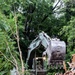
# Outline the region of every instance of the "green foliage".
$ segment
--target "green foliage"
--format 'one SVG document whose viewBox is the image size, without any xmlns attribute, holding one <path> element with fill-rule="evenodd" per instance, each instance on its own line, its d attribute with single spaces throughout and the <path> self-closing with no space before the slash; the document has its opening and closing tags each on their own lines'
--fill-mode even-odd
<svg viewBox="0 0 75 75">
<path fill-rule="evenodd" d="M 18 51 L 17 53 L 15 45 L 16 43 L 12 37 L 11 39 L 11 34 L 13 34 L 13 32 L 11 30 L 10 22 L 8 22 L 8 20 L 5 15 L 0 12 L 0 65 L 1 63 L 0 68 L 0 75 L 10 75 L 10 70 L 13 66 L 11 62 L 7 60 L 10 60 L 14 62 L 14 60 L 11 60 L 14 58 L 12 57 L 13 54 L 16 59 L 18 59 Z M 12 52 L 12 55 L 11 54 Z M 16 55 L 14 55 L 14 54 L 15 54 Z"/>
<path fill-rule="evenodd" d="M 17 49 L 17 45 L 15 39 L 16 41 L 15 37 L 16 33 L 16 28 L 17 28 L 15 24 L 15 12 L 17 16 L 17 24 L 19 32 L 20 40 L 20 44 L 23 54 L 24 57 L 26 57 L 25 51 L 26 52 L 27 52 L 27 48 L 29 45 L 29 44 L 36 36 L 40 31 L 44 31 L 51 37 L 56 36 L 54 37 L 58 37 L 66 42 L 67 46 L 67 50 L 66 61 L 71 61 L 68 59 L 72 57 L 70 56 L 75 53 L 75 45 L 74 47 L 75 43 L 75 10 L 74 6 L 75 8 L 73 1 L 67 0 L 63 0 L 65 5 L 64 9 L 61 9 L 61 12 L 59 13 L 63 13 L 66 14 L 57 18 L 55 17 L 53 7 L 54 0 L 24 0 L 0 0 L 0 52 L 1 50 L 0 55 L 0 75 L 9 75 L 9 72 L 12 67 L 11 63 L 5 59 L 6 58 L 2 55 L 5 54 L 5 55 L 9 60 L 13 60 L 12 59 L 11 55 L 10 50 L 12 53 L 18 61 L 18 65 L 20 64 L 19 56 Z M 19 7 L 23 8 L 23 13 L 19 12 L 18 9 Z M 66 10 L 65 9 L 67 10 L 64 13 L 62 10 Z M 41 52 L 40 50 L 39 54 Z M 19 66 L 20 67 L 22 65 Z M 50 75 L 49 73 L 48 75 Z"/>
<path fill-rule="evenodd" d="M 70 62 L 72 55 L 73 54 L 75 53 L 75 34 L 74 36 L 75 32 L 75 17 L 71 17 L 71 19 L 69 22 L 68 21 L 66 26 L 63 26 L 62 31 L 59 33 L 62 34 L 65 39 L 66 37 L 67 43 L 66 41 L 67 45 L 67 48 L 66 61 L 69 61 Z"/>
<path fill-rule="evenodd" d="M 66 26 L 63 26 L 61 33 L 61 34 L 65 34 L 63 36 L 67 37 L 68 46 L 70 47 L 70 50 L 72 46 L 73 48 L 75 44 L 75 34 L 74 36 L 75 32 L 74 33 L 75 29 L 75 18 L 73 16 L 69 22 L 68 22 Z M 74 50 L 74 49 L 75 48 L 71 49 Z"/>
</svg>

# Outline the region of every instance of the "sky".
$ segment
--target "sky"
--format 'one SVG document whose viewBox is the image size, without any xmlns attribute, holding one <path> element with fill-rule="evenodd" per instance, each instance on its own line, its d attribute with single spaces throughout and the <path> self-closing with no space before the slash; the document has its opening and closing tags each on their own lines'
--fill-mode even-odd
<svg viewBox="0 0 75 75">
<path fill-rule="evenodd" d="M 53 6 L 53 7 L 57 4 L 57 2 L 58 4 L 57 7 L 53 10 L 57 13 L 54 13 L 55 17 L 58 18 L 59 18 L 59 17 L 64 15 L 64 13 L 60 13 L 61 9 L 63 9 L 65 6 L 64 2 L 61 0 L 60 1 L 59 3 L 58 2 L 60 0 L 56 0 L 55 1 L 55 2 Z"/>
</svg>

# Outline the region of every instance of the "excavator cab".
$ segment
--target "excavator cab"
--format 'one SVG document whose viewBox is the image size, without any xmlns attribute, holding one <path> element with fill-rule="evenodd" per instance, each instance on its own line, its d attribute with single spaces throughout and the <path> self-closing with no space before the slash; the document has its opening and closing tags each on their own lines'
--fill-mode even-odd
<svg viewBox="0 0 75 75">
<path fill-rule="evenodd" d="M 43 70 L 47 67 L 44 65 L 46 65 L 45 61 L 46 63 L 46 57 L 35 57 L 37 58 L 33 58 L 33 63 L 32 68 L 35 69 L 39 70 Z"/>
</svg>

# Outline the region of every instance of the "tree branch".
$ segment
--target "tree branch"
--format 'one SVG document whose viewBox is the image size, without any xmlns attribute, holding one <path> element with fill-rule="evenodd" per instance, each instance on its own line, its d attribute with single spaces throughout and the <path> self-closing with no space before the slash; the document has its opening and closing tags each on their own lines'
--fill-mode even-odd
<svg viewBox="0 0 75 75">
<path fill-rule="evenodd" d="M 58 0 L 58 1 L 55 6 L 54 6 L 52 10 L 54 10 L 57 6 L 59 4 L 60 0 Z"/>
<path fill-rule="evenodd" d="M 53 11 L 55 11 L 61 8 L 62 4 L 59 5 L 61 6 L 58 6 L 56 10 Z"/>
<path fill-rule="evenodd" d="M 15 66 L 17 70 L 18 75 L 20 75 L 19 71 L 18 64 L 16 59 L 11 52 L 10 49 L 8 42 L 6 41 L 7 46 L 12 58 L 14 58 L 11 60 L 14 60 L 15 64 Z"/>
<path fill-rule="evenodd" d="M 0 51 L 0 52 L 4 57 L 4 58 L 15 66 L 17 70 L 17 74 L 20 75 L 19 71 L 18 70 L 18 66 L 15 64 L 17 63 L 15 63 L 6 57 L 5 54 Z"/>
<path fill-rule="evenodd" d="M 41 23 L 44 22 L 49 15 L 53 13 L 51 11 L 49 14 L 45 15 L 41 22 Z M 53 6 L 52 11 L 55 9 L 60 1 L 61 0 L 58 0 L 58 1 L 54 7 Z"/>
<path fill-rule="evenodd" d="M 4 53 L 0 51 L 0 52 L 4 57 L 4 58 L 14 65 L 15 67 L 16 64 L 12 61 L 6 57 Z"/>
<path fill-rule="evenodd" d="M 16 31 L 16 36 L 18 47 L 20 55 L 21 64 L 22 68 L 21 66 L 22 75 L 24 75 L 24 64 L 22 58 L 22 54 L 19 41 L 19 33 L 17 23 L 17 16 L 15 11 L 14 19 L 15 19 Z"/>
</svg>

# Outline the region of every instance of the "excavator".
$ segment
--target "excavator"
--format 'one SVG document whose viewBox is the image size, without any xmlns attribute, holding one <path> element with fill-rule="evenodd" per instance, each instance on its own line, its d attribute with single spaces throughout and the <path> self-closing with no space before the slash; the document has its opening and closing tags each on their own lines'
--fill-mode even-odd
<svg viewBox="0 0 75 75">
<path fill-rule="evenodd" d="M 47 35 L 47 32 L 46 34 L 43 30 L 42 32 L 38 34 L 36 38 L 31 42 L 28 48 L 28 55 L 26 61 L 27 66 L 28 64 L 28 63 L 30 56 L 31 55 L 33 50 L 37 50 L 38 46 L 42 46 L 41 45 L 43 46 L 45 50 L 43 51 L 41 52 L 43 52 L 41 56 L 43 57 L 39 57 L 33 58 L 33 62 L 32 67 L 33 68 L 30 72 L 30 75 L 46 75 L 47 70 L 46 72 L 47 69 L 46 67 L 46 69 L 42 67 L 44 66 L 43 65 L 44 63 L 48 65 L 46 66 L 52 66 L 53 68 L 53 64 L 54 65 L 58 66 L 59 65 L 57 64 L 62 65 L 63 62 L 65 58 L 66 50 L 66 43 L 65 42 L 60 40 L 61 39 L 56 38 L 52 38 Z M 13 70 L 10 71 L 11 75 L 17 75 L 16 71 L 15 73 L 16 69 L 14 67 Z M 28 69 L 27 67 L 26 70 Z M 37 62 L 38 60 L 38 64 Z M 45 61 L 46 60 L 48 61 Z"/>
<path fill-rule="evenodd" d="M 53 65 L 51 64 L 57 65 L 58 64 L 62 64 L 63 60 L 65 59 L 66 49 L 66 43 L 65 42 L 60 40 L 61 39 L 56 38 L 52 38 L 47 35 L 47 32 L 46 34 L 43 30 L 42 32 L 38 34 L 36 38 L 31 42 L 28 48 L 28 55 L 26 61 L 26 65 L 28 63 L 31 53 L 34 49 L 35 51 L 37 47 L 41 45 L 40 44 L 44 47 L 45 51 L 43 51 L 42 56 L 47 56 L 47 65 Z"/>
<path fill-rule="evenodd" d="M 75 54 L 72 55 L 72 62 L 70 63 L 71 62 L 67 62 L 69 66 L 70 70 L 67 70 L 66 67 L 65 61 L 64 61 L 66 53 L 66 43 L 65 42 L 60 40 L 61 39 L 55 38 L 50 38 L 43 30 L 42 32 L 38 34 L 38 35 L 30 44 L 28 48 L 28 54 L 26 62 L 27 65 L 30 57 L 31 52 L 34 50 L 36 50 L 37 47 L 41 45 L 39 44 L 43 45 L 43 46 L 45 50 L 44 52 L 43 50 L 42 57 L 39 57 L 33 58 L 33 65 L 32 66 L 34 67 L 32 68 L 36 70 L 31 72 L 32 74 L 29 75 L 46 75 L 46 71 L 45 73 L 42 67 L 43 66 L 39 64 L 41 63 L 39 62 L 37 66 L 38 67 L 38 68 L 39 69 L 35 68 L 36 66 L 34 64 L 35 64 L 37 60 L 41 60 L 42 59 L 43 60 L 42 63 L 43 64 L 44 61 L 45 63 L 45 60 L 47 60 L 47 64 L 48 66 L 52 66 L 53 68 L 53 65 L 60 66 L 58 65 L 62 66 L 63 63 L 63 67 L 65 71 L 65 73 L 64 74 L 60 74 L 56 73 L 55 75 L 75 75 Z M 14 67 L 12 71 L 11 69 L 11 73 L 10 71 L 11 75 L 18 75 L 15 73 L 16 69 Z M 47 58 L 43 58 L 44 55 L 46 57 L 47 55 Z M 38 69 L 39 71 L 41 71 L 37 73 Z"/>
</svg>

